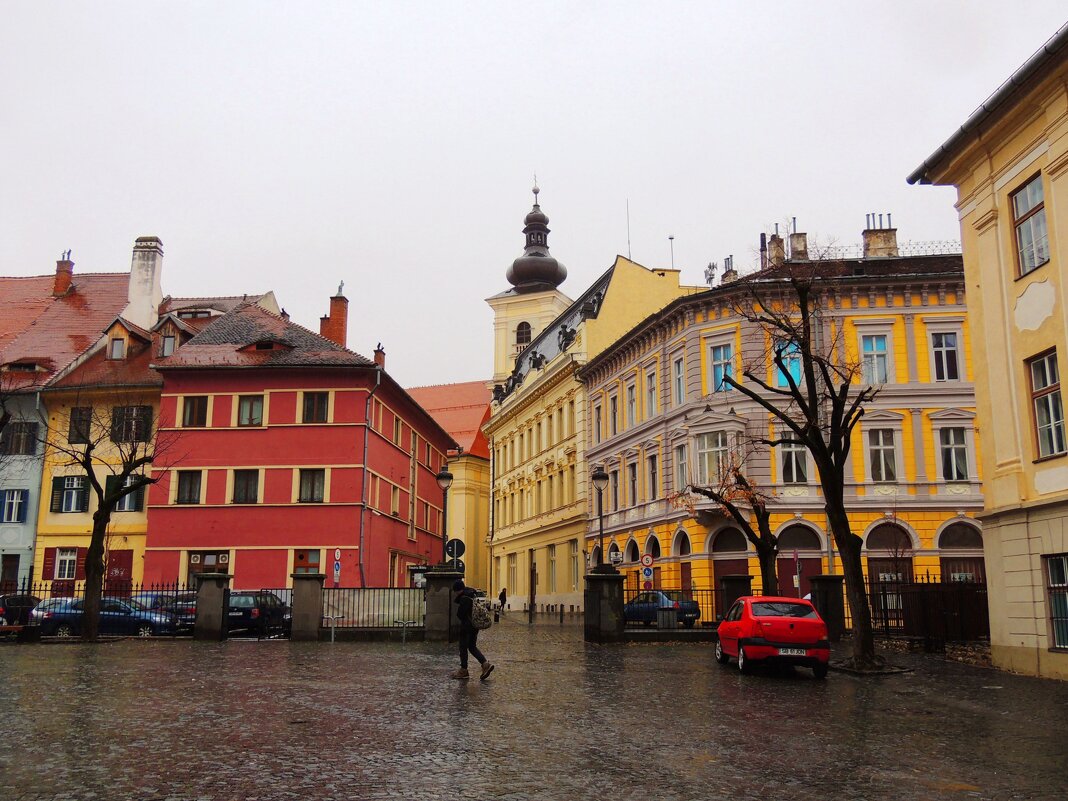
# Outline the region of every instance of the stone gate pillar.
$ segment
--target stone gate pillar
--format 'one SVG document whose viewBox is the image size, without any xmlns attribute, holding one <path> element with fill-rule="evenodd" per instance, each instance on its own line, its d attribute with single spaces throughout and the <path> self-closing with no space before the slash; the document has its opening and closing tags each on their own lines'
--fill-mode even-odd
<svg viewBox="0 0 1068 801">
<path fill-rule="evenodd" d="M 839 642 L 844 634 L 845 626 L 844 576 L 840 575 L 824 575 L 810 576 L 812 590 L 811 601 L 826 623 L 828 628 L 828 634 L 830 642 Z"/>
<path fill-rule="evenodd" d="M 584 637 L 587 642 L 607 643 L 623 641 L 625 622 L 623 607 L 624 575 L 615 572 L 594 573 L 590 572 L 585 577 L 584 607 L 585 623 Z"/>
<path fill-rule="evenodd" d="M 292 622 L 291 639 L 295 641 L 318 641 L 323 614 L 323 588 L 326 576 L 321 573 L 305 574 L 291 573 L 293 590 L 292 601 Z"/>
<path fill-rule="evenodd" d="M 451 569 L 448 565 L 433 567 L 425 573 L 426 581 L 425 639 L 429 641 L 452 641 L 459 625 L 456 616 L 456 606 L 453 602 L 452 586 L 455 581 L 464 578 L 462 574 Z"/>
<path fill-rule="evenodd" d="M 227 605 L 229 585 L 232 578 L 230 574 L 212 573 L 195 574 L 197 589 L 196 615 L 194 627 L 194 640 L 219 641 L 227 638 L 228 631 Z"/>
<path fill-rule="evenodd" d="M 722 614 L 725 616 L 736 600 L 740 597 L 752 594 L 752 576 L 748 575 L 725 575 L 720 578 L 720 585 L 723 596 Z"/>
</svg>

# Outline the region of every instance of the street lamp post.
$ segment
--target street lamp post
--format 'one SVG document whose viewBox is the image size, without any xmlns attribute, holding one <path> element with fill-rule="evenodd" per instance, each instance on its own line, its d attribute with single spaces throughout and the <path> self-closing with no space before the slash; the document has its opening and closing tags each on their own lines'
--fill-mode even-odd
<svg viewBox="0 0 1068 801">
<path fill-rule="evenodd" d="M 594 469 L 591 475 L 592 482 L 597 492 L 597 507 L 599 527 L 599 565 L 591 572 L 602 573 L 617 573 L 615 567 L 605 561 L 603 519 L 603 493 L 609 482 L 609 477 L 601 465 Z"/>
<path fill-rule="evenodd" d="M 443 493 L 442 516 L 442 564 L 445 564 L 447 559 L 446 549 L 447 539 L 447 495 L 453 481 L 453 476 L 444 464 L 435 477 L 438 485 L 441 489 Z"/>
</svg>

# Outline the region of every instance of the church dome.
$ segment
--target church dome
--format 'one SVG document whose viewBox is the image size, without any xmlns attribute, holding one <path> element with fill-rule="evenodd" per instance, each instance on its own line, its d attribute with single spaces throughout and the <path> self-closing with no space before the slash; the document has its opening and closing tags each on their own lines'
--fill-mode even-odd
<svg viewBox="0 0 1068 801">
<path fill-rule="evenodd" d="M 550 231 L 548 227 L 549 219 L 541 209 L 538 203 L 539 188 L 535 186 L 533 190 L 534 200 L 533 208 L 525 217 L 523 230 L 526 237 L 526 243 L 523 254 L 515 260 L 507 271 L 506 278 L 518 292 L 530 292 L 554 289 L 566 279 L 567 271 L 564 265 L 550 255 L 547 239 Z"/>
</svg>

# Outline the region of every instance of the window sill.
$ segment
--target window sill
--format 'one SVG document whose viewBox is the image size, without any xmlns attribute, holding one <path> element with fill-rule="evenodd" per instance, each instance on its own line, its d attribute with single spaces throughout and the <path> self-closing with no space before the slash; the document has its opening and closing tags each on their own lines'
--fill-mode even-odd
<svg viewBox="0 0 1068 801">
<path fill-rule="evenodd" d="M 1051 262 L 1051 258 L 1047 260 L 1031 269 L 1027 272 L 1022 274 L 1018 274 L 1013 281 L 1021 281 L 1033 275 Z"/>
<path fill-rule="evenodd" d="M 1033 464 L 1038 464 L 1062 458 L 1068 456 L 1068 451 L 1059 453 L 1037 458 L 1032 461 Z"/>
</svg>

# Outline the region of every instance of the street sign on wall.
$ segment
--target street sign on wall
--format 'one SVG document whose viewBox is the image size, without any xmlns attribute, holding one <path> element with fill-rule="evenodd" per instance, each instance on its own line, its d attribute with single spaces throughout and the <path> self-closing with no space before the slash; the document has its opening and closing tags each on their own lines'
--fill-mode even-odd
<svg viewBox="0 0 1068 801">
<path fill-rule="evenodd" d="M 650 554 L 645 554 L 641 557 L 640 564 L 645 568 L 650 568 L 654 563 L 654 557 Z"/>
</svg>

